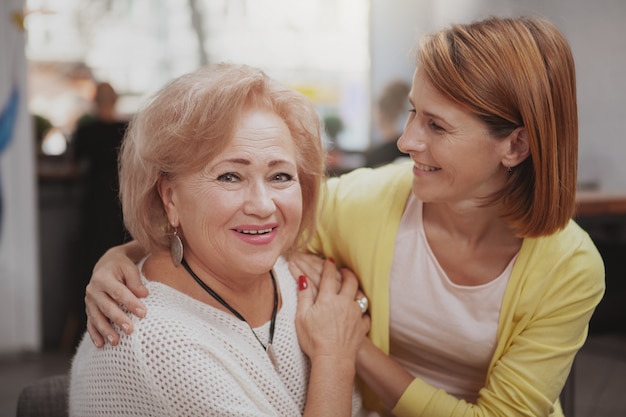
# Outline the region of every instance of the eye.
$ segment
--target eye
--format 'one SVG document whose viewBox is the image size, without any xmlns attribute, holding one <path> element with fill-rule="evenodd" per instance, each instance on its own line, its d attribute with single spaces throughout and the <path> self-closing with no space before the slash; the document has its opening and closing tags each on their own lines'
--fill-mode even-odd
<svg viewBox="0 0 626 417">
<path fill-rule="evenodd" d="M 271 178 L 271 181 L 276 182 L 287 182 L 292 181 L 294 177 L 290 174 L 286 173 L 276 173 L 278 174 L 274 174 Z"/>
<path fill-rule="evenodd" d="M 229 173 L 222 174 L 217 177 L 217 180 L 221 182 L 232 183 L 238 182 L 241 178 L 236 174 L 231 172 Z"/>
<path fill-rule="evenodd" d="M 446 130 L 440 126 L 435 122 L 431 120 L 428 124 L 431 129 L 432 130 L 437 132 L 444 131 Z"/>
</svg>

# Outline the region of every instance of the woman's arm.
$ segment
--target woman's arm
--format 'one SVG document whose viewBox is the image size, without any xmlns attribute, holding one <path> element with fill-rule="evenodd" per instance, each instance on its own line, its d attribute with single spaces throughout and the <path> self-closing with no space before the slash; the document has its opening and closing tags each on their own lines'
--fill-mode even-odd
<svg viewBox="0 0 626 417">
<path fill-rule="evenodd" d="M 584 342 L 588 322 L 594 309 L 603 294 L 602 265 L 595 256 L 577 254 L 577 266 L 567 261 L 551 272 L 554 276 L 542 285 L 535 285 L 536 289 L 527 289 L 524 298 L 537 300 L 528 304 L 534 307 L 519 320 L 505 325 L 507 335 L 502 335 L 485 386 L 481 391 L 476 404 L 467 403 L 411 375 L 401 366 L 368 340 L 364 341 L 358 353 L 356 370 L 359 376 L 386 406 L 399 416 L 448 416 L 547 415 L 563 416 L 560 412 L 550 414 L 566 379 L 575 354 Z M 299 255 L 290 260 L 290 270 L 314 275 L 320 266 L 313 256 Z M 520 306 L 513 311 L 524 310 Z"/>
<path fill-rule="evenodd" d="M 391 411 L 414 378 L 400 365 L 375 346 L 367 337 L 362 344 L 358 352 L 356 369 L 359 376 L 368 387 L 370 387 L 386 407 Z"/>
<path fill-rule="evenodd" d="M 311 372 L 304 416 L 350 416 L 352 408 L 352 395 L 355 373 L 355 363 L 357 352 L 369 329 L 369 317 L 363 314 L 355 300 L 358 292 L 358 282 L 353 274 L 347 273 L 341 278 L 332 262 L 327 260 L 324 264 L 317 294 L 314 286 L 309 284 L 305 276 L 299 276 L 299 294 L 296 327 L 301 348 L 311 359 Z"/>
<path fill-rule="evenodd" d="M 132 322 L 120 307 L 120 303 L 140 317 L 144 317 L 146 313 L 145 306 L 137 298 L 147 296 L 148 291 L 141 282 L 139 273 L 136 264 L 146 253 L 134 240 L 123 245 L 117 246 L 108 250 L 95 265 L 91 279 L 86 288 L 85 300 L 87 319 L 87 329 L 94 344 L 98 347 L 104 346 L 105 339 L 115 346 L 119 341 L 119 335 L 111 325 L 110 320 L 130 334 L 133 330 Z"/>
</svg>

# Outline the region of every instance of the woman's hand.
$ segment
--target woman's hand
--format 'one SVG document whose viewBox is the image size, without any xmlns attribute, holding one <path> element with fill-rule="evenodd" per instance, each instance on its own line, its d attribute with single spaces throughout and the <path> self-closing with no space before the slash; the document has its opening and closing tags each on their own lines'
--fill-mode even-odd
<svg viewBox="0 0 626 417">
<path fill-rule="evenodd" d="M 369 330 L 370 320 L 368 315 L 364 315 L 356 301 L 362 295 L 358 289 L 358 282 L 355 275 L 349 269 L 342 269 L 340 274 L 331 260 L 322 261 L 321 277 L 312 280 L 320 282 L 317 290 L 311 285 L 307 277 L 302 274 L 299 278 L 299 288 L 298 311 L 296 319 L 296 325 L 301 349 L 313 360 L 318 356 L 331 356 L 349 360 L 355 362 L 357 352 L 364 338 Z"/>
<path fill-rule="evenodd" d="M 369 315 L 363 314 L 355 299 L 359 293 L 357 278 L 348 270 L 342 270 L 342 275 L 338 271 L 331 260 L 323 262 L 318 289 L 311 285 L 304 275 L 299 276 L 298 308 L 296 318 L 296 327 L 301 348 L 311 359 L 311 370 L 307 400 L 304 416 L 345 416 L 351 414 L 353 385 L 356 372 L 356 355 L 370 327 Z"/>
<path fill-rule="evenodd" d="M 116 324 L 128 334 L 133 331 L 132 322 L 119 305 L 124 305 L 128 310 L 140 317 L 144 317 L 146 313 L 145 307 L 137 298 L 148 296 L 148 291 L 141 282 L 139 271 L 135 264 L 144 254 L 140 247 L 134 241 L 129 243 L 109 249 L 95 265 L 91 279 L 86 288 L 85 302 L 87 318 L 87 329 L 94 344 L 98 347 L 102 347 L 107 339 L 113 346 L 119 342 L 119 336 L 110 321 Z"/>
</svg>

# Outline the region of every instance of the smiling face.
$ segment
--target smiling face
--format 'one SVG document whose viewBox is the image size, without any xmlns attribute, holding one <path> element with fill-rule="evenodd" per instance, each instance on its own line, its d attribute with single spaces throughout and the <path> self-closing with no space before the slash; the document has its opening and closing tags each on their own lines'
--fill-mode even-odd
<svg viewBox="0 0 626 417">
<path fill-rule="evenodd" d="M 233 138 L 223 151 L 212 160 L 199 172 L 182 175 L 172 179 L 162 178 L 159 188 L 170 224 L 178 228 L 185 247 L 185 257 L 191 265 L 216 274 L 267 274 L 279 256 L 285 252 L 295 241 L 302 216 L 302 194 L 297 172 L 295 145 L 289 130 L 282 119 L 270 111 L 255 109 L 249 109 L 242 114 L 236 126 Z"/>
<path fill-rule="evenodd" d="M 503 167 L 503 157 L 506 153 L 508 144 L 506 140 L 496 139 L 489 135 L 486 125 L 471 113 L 439 92 L 431 85 L 420 71 L 416 69 L 409 98 L 412 107 L 403 134 L 397 143 L 400 150 L 409 154 L 414 163 L 414 176 L 413 191 L 416 196 L 425 202 L 451 202 L 485 197 L 498 190 L 504 185 L 506 178 L 506 171 Z"/>
</svg>

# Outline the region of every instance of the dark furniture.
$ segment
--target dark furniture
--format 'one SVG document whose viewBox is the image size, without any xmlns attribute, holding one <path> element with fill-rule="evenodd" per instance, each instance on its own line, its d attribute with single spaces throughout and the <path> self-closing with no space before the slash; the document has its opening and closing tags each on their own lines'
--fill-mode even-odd
<svg viewBox="0 0 626 417">
<path fill-rule="evenodd" d="M 20 394 L 18 400 L 16 417 L 65 417 L 69 416 L 68 409 L 69 374 L 61 374 L 37 380 L 24 388 Z"/>
</svg>

